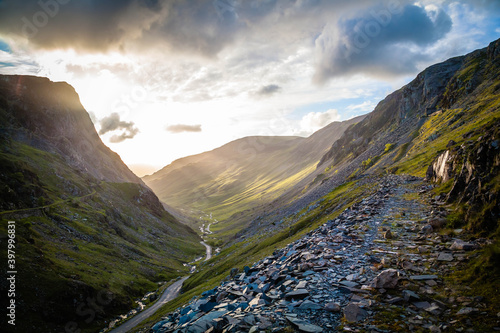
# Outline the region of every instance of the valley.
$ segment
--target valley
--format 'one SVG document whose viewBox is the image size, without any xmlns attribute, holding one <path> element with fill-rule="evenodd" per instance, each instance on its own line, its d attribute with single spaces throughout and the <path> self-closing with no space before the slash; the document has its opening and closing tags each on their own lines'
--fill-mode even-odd
<svg viewBox="0 0 500 333">
<path fill-rule="evenodd" d="M 231 215 L 229 225 L 245 225 L 231 230 L 210 227 L 214 237 L 221 235 L 225 243 L 220 253 L 202 265 L 184 284 L 184 293 L 136 330 L 140 333 L 152 328 L 154 332 L 173 332 L 177 330 L 234 332 L 259 330 L 315 332 L 342 331 L 418 332 L 493 331 L 500 327 L 497 315 L 498 293 L 498 189 L 499 92 L 496 74 L 499 69 L 499 48 L 497 40 L 485 49 L 432 66 L 420 74 L 415 79 L 380 102 L 372 113 L 348 127 L 321 158 L 314 172 L 276 198 Z M 226 221 L 216 216 L 220 224 Z"/>
<path fill-rule="evenodd" d="M 0 217 L 5 235 L 8 221 L 16 221 L 19 280 L 15 282 L 19 295 L 18 316 L 31 318 L 15 327 L 20 332 L 60 332 L 61 327 L 75 327 L 82 332 L 152 332 L 157 333 L 196 332 L 491 332 L 499 330 L 500 205 L 500 39 L 487 47 L 428 67 L 409 83 L 383 98 L 369 114 L 330 124 L 306 138 L 291 136 L 254 136 L 242 138 L 208 152 L 176 160 L 155 173 L 141 179 L 134 175 L 118 155 L 103 144 L 76 91 L 68 84 L 34 76 L 0 75 L 0 148 Z M 91 305 L 91 320 L 81 311 Z M 105 295 L 106 302 L 94 303 Z"/>
</svg>

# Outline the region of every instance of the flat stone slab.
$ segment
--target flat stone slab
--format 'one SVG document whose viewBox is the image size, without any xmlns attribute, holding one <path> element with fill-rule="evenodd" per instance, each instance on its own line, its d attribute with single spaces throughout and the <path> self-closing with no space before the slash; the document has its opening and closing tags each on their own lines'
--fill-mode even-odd
<svg viewBox="0 0 500 333">
<path fill-rule="evenodd" d="M 295 318 L 290 316 L 286 316 L 287 320 L 291 322 L 293 325 L 297 327 L 299 331 L 303 332 L 314 333 L 318 333 L 323 332 L 323 328 L 320 327 L 309 323 L 306 321 Z"/>
<path fill-rule="evenodd" d="M 288 298 L 301 299 L 306 297 L 309 296 L 309 292 L 305 289 L 300 289 L 293 291 L 286 294 L 284 298 Z"/>
<path fill-rule="evenodd" d="M 356 287 L 358 284 L 358 283 L 351 281 L 344 280 L 339 283 L 347 287 L 352 288 Z"/>
<path fill-rule="evenodd" d="M 444 252 L 440 252 L 438 257 L 437 260 L 440 261 L 453 261 L 454 259 L 453 254 Z"/>
<path fill-rule="evenodd" d="M 409 279 L 414 280 L 433 280 L 438 278 L 438 276 L 434 275 L 414 275 L 409 277 L 411 278 Z"/>
</svg>

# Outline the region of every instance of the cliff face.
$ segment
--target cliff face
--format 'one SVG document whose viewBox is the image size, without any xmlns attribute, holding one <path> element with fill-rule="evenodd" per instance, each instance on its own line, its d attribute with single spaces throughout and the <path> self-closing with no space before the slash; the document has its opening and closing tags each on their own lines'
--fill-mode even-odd
<svg viewBox="0 0 500 333">
<path fill-rule="evenodd" d="M 141 183 L 140 179 L 136 176 L 124 165 L 119 156 L 104 145 L 98 136 L 88 114 L 81 104 L 78 95 L 73 87 L 63 82 L 52 83 L 49 79 L 29 76 L 2 76 L 0 78 L 0 107 L 2 111 L 2 136 L 11 137 L 18 141 L 43 150 L 61 155 L 69 165 L 102 181 L 125 182 Z"/>
<path fill-rule="evenodd" d="M 464 219 L 470 222 L 471 231 L 486 236 L 498 230 L 500 217 L 500 193 L 498 186 L 500 179 L 500 118 L 486 128 L 482 128 L 471 134 L 479 136 L 477 140 L 466 142 L 458 147 L 453 141 L 449 144 L 453 147 L 441 153 L 429 167 L 427 171 L 427 179 L 436 183 L 449 183 L 451 187 L 448 193 L 444 194 L 444 200 L 450 203 L 457 203 L 464 214 Z"/>
<path fill-rule="evenodd" d="M 132 299 L 157 288 L 157 283 L 187 273 L 183 263 L 204 252 L 201 240 L 193 230 L 179 222 L 165 210 L 156 195 L 122 163 L 119 157 L 101 142 L 87 113 L 81 105 L 74 89 L 66 83 L 55 83 L 43 78 L 20 76 L 0 76 L 0 235 L 7 235 L 7 221 L 16 221 L 16 253 L 20 254 L 16 263 L 19 278 L 16 285 L 17 311 L 18 318 L 30 318 L 16 323 L 16 330 L 25 331 L 63 332 L 68 322 L 74 322 L 82 332 L 96 332 L 117 314 L 131 310 Z M 91 306 L 88 301 L 98 296 L 107 300 L 96 307 L 91 320 L 81 313 Z M 6 256 L 7 247 L 3 246 L 0 250 Z M 5 280 L 0 282 L 2 290 L 6 287 Z"/>
<path fill-rule="evenodd" d="M 461 209 L 463 222 L 475 232 L 486 236 L 497 230 L 499 217 L 498 203 L 498 131 L 500 120 L 500 82 L 497 77 L 500 72 L 500 39 L 485 48 L 460 57 L 453 58 L 424 70 L 410 83 L 387 97 L 361 122 L 348 129 L 321 160 L 320 165 L 347 171 L 325 176 L 330 184 L 341 181 L 350 173 L 352 179 L 364 175 L 385 172 L 409 173 L 421 176 L 446 187 L 443 195 L 448 202 L 456 203 Z"/>
<path fill-rule="evenodd" d="M 414 130 L 418 128 L 419 120 L 435 113 L 445 93 L 448 82 L 463 65 L 465 57 L 458 57 L 450 59 L 443 63 L 431 66 L 422 72 L 409 84 L 389 95 L 377 105 L 375 109 L 362 121 L 348 129 L 343 136 L 333 144 L 331 148 L 321 159 L 319 165 L 330 164 L 334 165 L 339 163 L 349 156 L 357 157 L 372 145 L 396 129 L 404 126 L 409 130 Z"/>
</svg>

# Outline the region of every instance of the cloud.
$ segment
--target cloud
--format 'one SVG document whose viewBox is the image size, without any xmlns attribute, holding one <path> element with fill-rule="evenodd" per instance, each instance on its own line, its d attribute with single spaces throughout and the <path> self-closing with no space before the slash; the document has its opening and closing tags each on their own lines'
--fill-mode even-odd
<svg viewBox="0 0 500 333">
<path fill-rule="evenodd" d="M 176 134 L 186 132 L 200 132 L 202 131 L 201 126 L 200 124 L 196 125 L 177 124 L 175 125 L 170 125 L 166 127 L 166 131 Z"/>
<path fill-rule="evenodd" d="M 326 26 L 315 42 L 316 52 L 316 65 L 314 81 L 321 84 L 334 77 L 344 76 L 349 74 L 364 73 L 375 76 L 389 76 L 405 74 L 416 72 L 418 63 L 427 60 L 426 48 L 432 45 L 441 39 L 451 30 L 452 21 L 449 15 L 442 10 L 431 6 L 424 8 L 414 5 L 388 5 L 387 7 L 379 6 L 364 11 L 355 17 L 341 20 L 335 25 L 330 24 Z"/>
<path fill-rule="evenodd" d="M 244 21 L 239 20 L 234 10 L 214 5 L 222 1 L 194 0 L 190 1 L 176 0 L 167 1 L 155 0 L 89 1 L 48 0 L 44 1 L 32 0 L 3 0 L 1 4 L 0 19 L 0 34 L 23 36 L 28 39 L 33 46 L 43 49 L 56 49 L 60 48 L 100 52 L 136 49 L 143 51 L 146 46 L 154 45 L 161 52 L 165 50 L 200 54 L 206 56 L 213 56 L 231 42 L 236 32 L 245 25 Z"/>
<path fill-rule="evenodd" d="M 301 132 L 298 134 L 303 135 L 309 135 L 318 130 L 326 126 L 334 121 L 339 121 L 341 117 L 336 109 L 330 109 L 324 112 L 311 112 L 307 114 L 301 119 L 300 124 Z"/>
<path fill-rule="evenodd" d="M 270 96 L 278 92 L 283 89 L 278 85 L 274 84 L 269 84 L 271 85 L 267 85 L 260 88 L 255 94 L 259 96 Z"/>
<path fill-rule="evenodd" d="M 121 121 L 118 113 L 113 113 L 108 116 L 100 120 L 100 126 L 99 135 L 103 135 L 109 132 L 120 130 L 124 130 L 120 135 L 116 134 L 110 138 L 110 142 L 114 143 L 118 143 L 123 141 L 127 139 L 133 139 L 139 131 L 135 126 L 133 122 Z"/>
<path fill-rule="evenodd" d="M 128 129 L 119 135 L 114 135 L 110 138 L 110 142 L 113 143 L 118 143 L 122 142 L 127 139 L 131 139 L 135 137 L 135 135 L 140 131 L 136 128 L 131 128 L 129 129 Z"/>
</svg>

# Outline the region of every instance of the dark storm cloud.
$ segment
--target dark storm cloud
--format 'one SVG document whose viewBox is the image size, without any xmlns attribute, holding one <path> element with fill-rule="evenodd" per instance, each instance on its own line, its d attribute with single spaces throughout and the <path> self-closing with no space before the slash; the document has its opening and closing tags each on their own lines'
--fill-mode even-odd
<svg viewBox="0 0 500 333">
<path fill-rule="evenodd" d="M 382 76 L 416 72 L 420 62 L 428 62 L 437 56 L 428 51 L 449 32 L 452 24 L 451 19 L 443 10 L 430 11 L 416 5 L 414 0 L 265 0 L 260 1 L 240 0 L 121 0 L 112 1 L 83 0 L 0 0 L 0 35 L 9 37 L 24 36 L 28 38 L 32 47 L 46 49 L 72 48 L 82 53 L 87 51 L 98 52 L 118 51 L 133 54 L 148 55 L 153 52 L 163 60 L 166 56 L 174 54 L 198 56 L 214 59 L 223 50 L 230 49 L 230 56 L 225 55 L 224 61 L 227 68 L 237 57 L 240 72 L 250 71 L 272 61 L 279 63 L 285 58 L 296 53 L 300 47 L 315 45 L 315 81 L 321 83 L 333 77 L 356 73 L 364 73 Z M 460 2 L 449 0 L 421 0 L 422 6 L 434 3 L 448 9 L 457 3 L 470 5 L 470 9 L 491 13 L 500 12 L 500 0 L 465 0 Z M 77 74 L 88 72 L 86 68 L 67 68 Z M 384 12 L 391 14 L 388 19 Z M 89 70 L 100 70 L 96 67 Z"/>
<path fill-rule="evenodd" d="M 110 138 L 110 142 L 116 143 L 124 141 L 126 139 L 130 139 L 134 137 L 139 131 L 138 129 L 134 127 L 134 122 L 128 122 L 120 120 L 120 116 L 116 113 L 113 113 L 108 116 L 100 120 L 100 127 L 99 134 L 102 135 L 106 134 L 106 133 L 118 130 L 123 130 L 122 134 L 118 135 L 114 135 Z"/>
<path fill-rule="evenodd" d="M 27 37 L 36 46 L 49 49 L 53 48 L 68 47 L 98 50 L 105 50 L 111 45 L 118 43 L 125 33 L 118 25 L 120 19 L 131 5 L 134 0 L 106 1 L 96 1 L 88 0 L 84 1 L 58 0 L 3 0 L 0 4 L 0 32 L 17 36 Z M 144 4 L 144 8 L 148 7 Z"/>
<path fill-rule="evenodd" d="M 229 8 L 219 8 L 215 5 L 218 1 L 195 0 L 191 1 L 173 0 L 165 1 L 143 0 L 98 1 L 88 0 L 84 1 L 68 0 L 3 0 L 0 4 L 0 32 L 9 35 L 28 37 L 33 46 L 45 49 L 62 48 L 72 48 L 80 50 L 100 51 L 117 50 L 123 51 L 130 47 L 142 48 L 147 47 L 166 48 L 171 50 L 192 52 L 209 56 L 214 55 L 232 40 L 234 34 L 243 24 L 237 18 L 236 13 Z"/>
<path fill-rule="evenodd" d="M 399 2 L 394 2 L 394 6 L 378 6 L 366 11 L 354 18 L 339 21 L 335 27 L 327 27 L 316 41 L 317 61 L 316 73 L 314 78 L 316 82 L 321 83 L 332 77 L 362 72 L 377 75 L 403 74 L 417 71 L 417 63 L 426 59 L 425 48 L 430 46 L 442 38 L 451 30 L 452 20 L 443 10 L 428 12 L 424 8 L 413 5 L 401 6 Z"/>
<path fill-rule="evenodd" d="M 256 95 L 261 96 L 269 96 L 274 94 L 278 92 L 282 89 L 281 87 L 275 84 L 272 84 L 261 87 L 256 93 Z"/>
<path fill-rule="evenodd" d="M 188 132 L 202 132 L 201 125 L 191 125 L 181 124 L 177 124 L 175 125 L 170 125 L 166 127 L 166 129 L 167 131 L 175 134 L 179 133 Z"/>
</svg>

